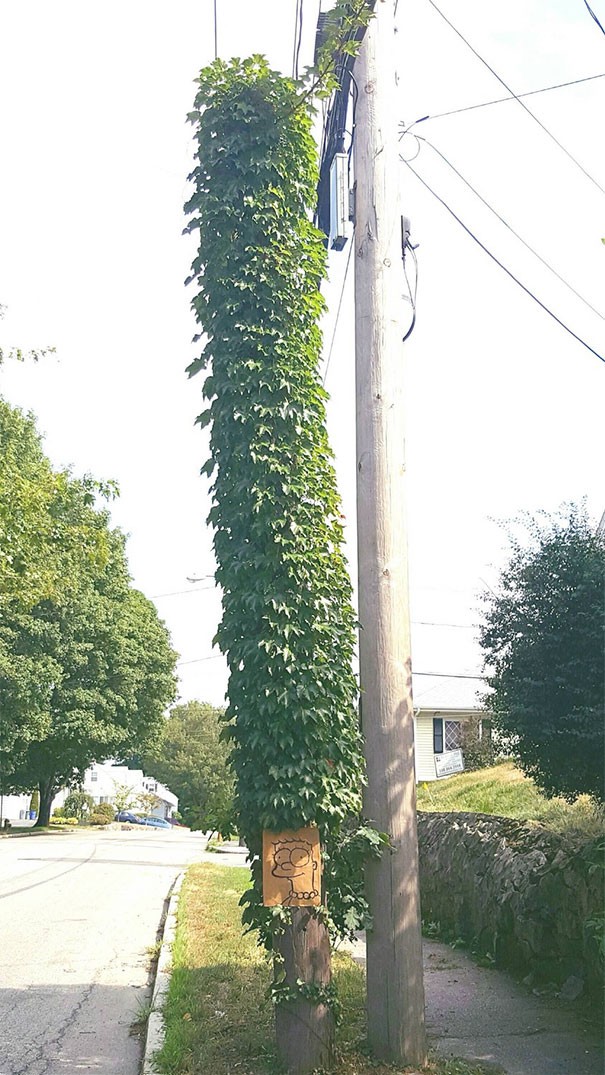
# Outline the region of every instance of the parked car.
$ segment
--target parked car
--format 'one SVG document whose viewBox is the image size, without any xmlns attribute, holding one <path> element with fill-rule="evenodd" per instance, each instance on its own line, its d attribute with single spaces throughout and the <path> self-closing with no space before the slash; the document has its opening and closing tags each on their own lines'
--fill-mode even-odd
<svg viewBox="0 0 605 1075">
<path fill-rule="evenodd" d="M 171 830 L 173 828 L 168 821 L 159 817 L 151 815 L 141 817 L 140 823 L 147 826 L 158 828 Z"/>
<path fill-rule="evenodd" d="M 144 823 L 142 818 L 127 810 L 122 810 L 115 814 L 115 821 L 122 822 L 127 822 L 133 824 L 142 824 Z"/>
</svg>

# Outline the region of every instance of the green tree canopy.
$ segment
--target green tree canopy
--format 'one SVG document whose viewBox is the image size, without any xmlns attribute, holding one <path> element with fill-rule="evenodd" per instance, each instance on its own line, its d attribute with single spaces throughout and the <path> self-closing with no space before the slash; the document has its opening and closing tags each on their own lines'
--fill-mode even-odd
<svg viewBox="0 0 605 1075">
<path fill-rule="evenodd" d="M 4 550 L 0 604 L 0 767 L 3 790 L 40 790 L 40 823 L 47 821 L 52 798 L 60 786 L 77 783 L 90 763 L 145 748 L 159 731 L 164 710 L 175 698 L 175 655 L 154 606 L 130 585 L 123 535 L 110 528 L 107 512 L 94 507 L 98 483 L 72 479 L 67 472 L 54 473 L 43 453 L 33 422 L 0 401 L 0 429 L 7 432 L 0 445 L 0 479 L 8 489 L 14 479 L 16 491 L 2 516 L 0 546 Z M 40 514 L 38 532 L 32 524 L 36 512 Z"/>
<path fill-rule="evenodd" d="M 571 505 L 551 517 L 544 515 L 526 519 L 524 540 L 512 540 L 511 560 L 502 572 L 497 591 L 484 593 L 485 623 L 480 634 L 492 693 L 485 698 L 498 731 L 509 740 L 521 766 L 548 795 L 561 795 L 571 800 L 582 792 L 604 799 L 604 714 L 605 538 L 591 523 L 583 509 Z"/>
<path fill-rule="evenodd" d="M 191 701 L 174 707 L 163 725 L 160 738 L 145 760 L 145 768 L 168 786 L 179 798 L 179 809 L 185 822 L 195 829 L 216 830 L 226 835 L 234 831 L 235 822 L 234 807 L 234 778 L 228 763 L 229 747 L 220 737 L 222 711 L 202 702 Z"/>
<path fill-rule="evenodd" d="M 81 572 L 102 567 L 107 558 L 107 529 L 91 509 L 99 485 L 90 479 L 79 482 L 72 480 L 66 471 L 54 472 L 44 452 L 33 418 L 0 399 L 0 773 L 6 769 L 4 756 L 18 735 L 22 742 L 30 738 L 38 738 L 48 726 L 48 695 L 59 673 L 48 624 L 34 609 L 46 601 L 64 602 L 78 585 Z"/>
</svg>

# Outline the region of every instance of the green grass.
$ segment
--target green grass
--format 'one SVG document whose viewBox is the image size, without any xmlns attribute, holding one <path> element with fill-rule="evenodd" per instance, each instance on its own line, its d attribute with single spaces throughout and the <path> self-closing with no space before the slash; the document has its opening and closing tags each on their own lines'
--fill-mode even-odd
<svg viewBox="0 0 605 1075">
<path fill-rule="evenodd" d="M 444 780 L 421 784 L 418 788 L 418 809 L 428 811 L 471 811 L 537 822 L 554 831 L 587 840 L 601 836 L 605 830 L 605 814 L 603 808 L 586 796 L 580 796 L 572 805 L 561 799 L 546 799 L 532 782 L 512 762 L 508 761 L 485 769 L 462 773 Z"/>
<path fill-rule="evenodd" d="M 190 867 L 181 890 L 170 987 L 164 1012 L 166 1027 L 165 1045 L 155 1058 L 157 1069 L 167 1075 L 275 1075 L 282 1070 L 275 1056 L 273 1010 L 265 995 L 271 976 L 271 967 L 251 936 L 242 936 L 238 899 L 249 882 L 249 870 L 206 863 Z M 365 1051 L 365 990 L 363 970 L 347 955 L 335 952 L 333 959 L 334 974 L 343 1008 L 343 1019 L 337 1035 L 338 1060 L 334 1071 L 344 1075 L 400 1075 L 404 1071 L 371 1061 Z M 425 1070 L 426 1075 L 482 1075 L 481 1068 L 463 1061 L 433 1059 Z"/>
</svg>

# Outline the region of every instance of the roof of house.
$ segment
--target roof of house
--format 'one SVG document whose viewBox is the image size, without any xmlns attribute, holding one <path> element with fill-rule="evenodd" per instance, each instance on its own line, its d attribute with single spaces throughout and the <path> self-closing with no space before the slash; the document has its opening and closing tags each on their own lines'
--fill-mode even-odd
<svg viewBox="0 0 605 1075">
<path fill-rule="evenodd" d="M 485 682 L 476 678 L 466 678 L 451 676 L 434 676 L 413 674 L 413 697 L 415 709 L 438 710 L 484 711 L 485 707 L 480 700 L 480 695 L 485 692 L 486 686 Z"/>
</svg>

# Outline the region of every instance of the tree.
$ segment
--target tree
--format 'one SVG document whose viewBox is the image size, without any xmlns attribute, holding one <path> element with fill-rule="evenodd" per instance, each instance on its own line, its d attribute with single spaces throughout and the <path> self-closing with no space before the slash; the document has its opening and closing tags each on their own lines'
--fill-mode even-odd
<svg viewBox="0 0 605 1075">
<path fill-rule="evenodd" d="M 192 121 L 196 130 L 195 192 L 188 205 L 189 229 L 200 231 L 200 250 L 192 269 L 199 288 L 192 304 L 206 336 L 204 351 L 190 366 L 191 375 L 211 364 L 202 392 L 210 407 L 198 420 L 201 426 L 211 423 L 211 458 L 202 470 L 213 478 L 213 506 L 210 513 L 224 612 L 216 638 L 229 663 L 228 705 L 225 718 L 236 782 L 238 826 L 254 856 L 261 852 L 262 832 L 316 825 L 328 854 L 338 842 L 347 818 L 359 812 L 362 770 L 356 684 L 352 669 L 355 619 L 344 555 L 341 510 L 325 425 L 325 396 L 318 370 L 322 342 L 318 322 L 324 306 L 319 288 L 327 267 L 323 238 L 309 219 L 315 202 L 317 171 L 310 115 L 292 82 L 272 72 L 260 56 L 247 61 L 216 62 L 200 74 Z M 332 994 L 326 908 L 282 908 L 279 916 L 263 914 L 260 863 L 257 858 L 244 921 L 262 927 L 264 939 L 277 955 L 274 986 L 278 1047 L 291 1071 L 309 1071 L 330 1063 L 332 1048 Z"/>
<path fill-rule="evenodd" d="M 160 730 L 164 709 L 173 701 L 175 689 L 174 667 L 176 656 L 170 646 L 168 635 L 152 603 L 130 586 L 122 534 L 109 528 L 106 512 L 95 509 L 88 486 L 67 478 L 63 497 L 57 504 L 57 535 L 69 534 L 71 540 L 60 547 L 65 566 L 65 586 L 24 612 L 8 608 L 2 632 L 11 632 L 9 656 L 17 667 L 22 656 L 31 663 L 33 679 L 38 669 L 45 673 L 38 723 L 34 731 L 26 721 L 15 727 L 5 765 L 4 787 L 27 791 L 38 784 L 40 793 L 39 825 L 48 824 L 53 796 L 61 786 L 78 786 L 91 763 L 148 747 Z M 97 543 L 91 545 L 93 556 L 73 541 L 73 533 L 97 531 Z M 11 683 L 6 681 L 3 708 L 9 708 Z"/>
<path fill-rule="evenodd" d="M 137 793 L 135 789 L 132 785 L 118 782 L 114 780 L 113 803 L 114 803 L 116 812 L 128 810 L 137 805 Z"/>
<path fill-rule="evenodd" d="M 66 471 L 54 472 L 43 451 L 33 418 L 0 399 L 0 781 L 5 782 L 9 756 L 17 739 L 23 744 L 30 739 L 40 738 L 48 729 L 50 692 L 60 673 L 54 654 L 53 628 L 39 612 L 45 601 L 64 602 L 89 566 L 102 567 L 107 555 L 106 529 L 99 525 L 91 506 L 101 486 L 88 478 L 75 483 Z"/>
<path fill-rule="evenodd" d="M 81 790 L 72 790 L 67 797 L 63 806 L 63 816 L 67 818 L 75 818 L 82 820 L 94 811 L 95 805 L 93 797 L 87 793 Z"/>
<path fill-rule="evenodd" d="M 497 591 L 484 593 L 485 621 L 480 638 L 489 672 L 487 679 L 491 691 L 485 701 L 492 713 L 496 730 L 509 741 L 521 766 L 549 796 L 560 795 L 571 800 L 583 792 L 604 799 L 604 738 L 603 701 L 604 665 L 603 634 L 605 614 L 605 538 L 591 524 L 583 508 L 565 505 L 556 515 L 525 518 L 525 541 L 511 537 L 512 556 L 502 573 Z"/>
<path fill-rule="evenodd" d="M 136 797 L 136 804 L 145 814 L 151 814 L 161 803 L 161 799 L 154 793 L 150 791 L 140 791 Z"/>
<path fill-rule="evenodd" d="M 55 352 L 55 347 L 49 347 L 37 348 L 27 351 L 23 351 L 20 347 L 10 345 L 7 347 L 0 342 L 0 366 L 8 359 L 16 360 L 22 362 L 27 360 L 31 360 L 35 362 L 49 354 Z M 4 319 L 7 307 L 0 302 L 0 320 Z"/>
<path fill-rule="evenodd" d="M 222 711 L 200 701 L 192 701 L 174 707 L 163 726 L 159 741 L 145 760 L 145 768 L 170 787 L 179 798 L 179 810 L 187 824 L 193 829 L 216 830 L 226 835 L 234 831 L 235 823 L 233 774 L 228 764 L 229 747 L 220 737 Z"/>
</svg>

